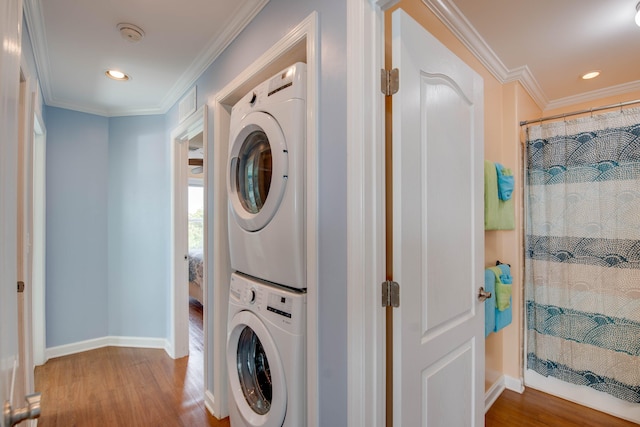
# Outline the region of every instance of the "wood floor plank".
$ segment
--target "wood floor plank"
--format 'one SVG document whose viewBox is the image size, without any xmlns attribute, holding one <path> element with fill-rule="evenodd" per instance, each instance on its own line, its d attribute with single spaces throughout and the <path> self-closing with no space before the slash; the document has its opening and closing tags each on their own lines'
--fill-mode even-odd
<svg viewBox="0 0 640 427">
<path fill-rule="evenodd" d="M 485 415 L 485 427 L 637 427 L 637 424 L 564 400 L 527 387 L 523 395 L 509 390 L 505 390 Z"/>
<path fill-rule="evenodd" d="M 114 347 L 107 347 L 49 360 L 45 365 L 35 368 L 36 390 L 42 392 L 41 416 L 38 422 L 39 427 L 147 426 L 186 427 L 208 426 L 213 427 L 229 427 L 229 419 L 217 420 L 204 407 L 204 375 L 202 306 L 193 299 L 190 304 L 190 356 L 173 360 L 163 350 Z"/>
</svg>

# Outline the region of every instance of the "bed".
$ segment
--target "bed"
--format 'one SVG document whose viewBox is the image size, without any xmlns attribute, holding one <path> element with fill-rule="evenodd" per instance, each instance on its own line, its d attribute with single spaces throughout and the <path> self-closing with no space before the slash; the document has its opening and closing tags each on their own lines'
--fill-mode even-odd
<svg viewBox="0 0 640 427">
<path fill-rule="evenodd" d="M 189 275 L 189 296 L 195 299 L 202 304 L 203 300 L 203 254 L 202 250 L 191 250 L 188 255 L 189 269 L 188 267 Z"/>
</svg>

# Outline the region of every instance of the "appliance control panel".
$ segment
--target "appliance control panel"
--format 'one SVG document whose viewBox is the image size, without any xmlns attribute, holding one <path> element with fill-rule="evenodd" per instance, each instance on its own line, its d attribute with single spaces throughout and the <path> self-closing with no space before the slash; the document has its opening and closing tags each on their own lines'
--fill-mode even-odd
<svg viewBox="0 0 640 427">
<path fill-rule="evenodd" d="M 267 319 L 292 333 L 304 333 L 306 326 L 306 293 L 293 290 L 274 284 L 264 282 L 235 273 L 231 276 L 230 287 L 230 302 L 246 308 L 252 312 L 259 313 Z"/>
</svg>

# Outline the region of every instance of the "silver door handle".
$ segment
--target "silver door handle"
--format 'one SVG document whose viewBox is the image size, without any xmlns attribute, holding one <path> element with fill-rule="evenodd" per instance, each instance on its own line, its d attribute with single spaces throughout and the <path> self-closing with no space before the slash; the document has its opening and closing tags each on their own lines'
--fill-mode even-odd
<svg viewBox="0 0 640 427">
<path fill-rule="evenodd" d="M 492 293 L 487 291 L 485 291 L 483 287 L 480 287 L 479 290 L 478 296 L 478 300 L 481 302 L 485 301 L 487 299 L 492 297 Z"/>
<path fill-rule="evenodd" d="M 13 410 L 10 402 L 7 400 L 4 405 L 4 427 L 11 427 L 27 419 L 34 419 L 40 417 L 41 409 L 40 403 L 41 399 L 41 393 L 33 393 L 24 397 L 28 406 L 14 410 Z"/>
</svg>

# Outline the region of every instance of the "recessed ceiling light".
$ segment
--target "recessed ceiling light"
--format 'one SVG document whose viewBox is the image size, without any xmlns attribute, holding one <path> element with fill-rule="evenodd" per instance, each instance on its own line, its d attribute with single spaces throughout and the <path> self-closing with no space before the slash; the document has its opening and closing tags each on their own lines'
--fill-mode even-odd
<svg viewBox="0 0 640 427">
<path fill-rule="evenodd" d="M 130 77 L 126 74 L 120 71 L 111 69 L 112 70 L 107 70 L 105 73 L 106 76 L 112 79 L 120 81 L 125 81 L 130 79 Z"/>
<path fill-rule="evenodd" d="M 599 76 L 600 75 L 600 71 L 596 70 L 592 71 L 591 71 L 581 76 L 581 78 L 585 80 L 592 79 Z"/>
</svg>

